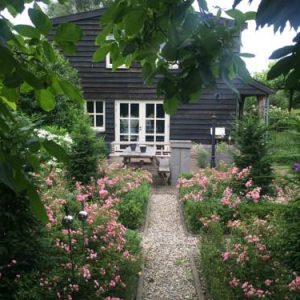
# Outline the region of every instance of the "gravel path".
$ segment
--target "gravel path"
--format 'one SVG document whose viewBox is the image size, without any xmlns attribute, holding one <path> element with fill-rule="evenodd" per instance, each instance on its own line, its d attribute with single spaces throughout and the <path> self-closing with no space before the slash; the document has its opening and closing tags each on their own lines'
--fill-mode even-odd
<svg viewBox="0 0 300 300">
<path fill-rule="evenodd" d="M 197 238 L 187 236 L 181 221 L 178 201 L 175 188 L 167 187 L 161 187 L 153 190 L 149 205 L 148 225 L 146 226 L 143 238 L 143 246 L 145 255 L 144 278 L 143 285 L 144 287 L 143 300 L 155 300 L 157 299 L 166 300 L 198 299 L 193 279 L 191 266 L 189 259 L 189 254 L 196 248 L 197 242 Z"/>
</svg>

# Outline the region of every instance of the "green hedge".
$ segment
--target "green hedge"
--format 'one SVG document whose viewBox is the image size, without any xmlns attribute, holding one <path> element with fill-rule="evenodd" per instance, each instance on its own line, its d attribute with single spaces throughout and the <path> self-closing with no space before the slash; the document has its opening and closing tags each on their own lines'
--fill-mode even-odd
<svg viewBox="0 0 300 300">
<path fill-rule="evenodd" d="M 209 226 L 209 232 L 208 232 L 202 236 L 202 241 L 200 249 L 201 263 L 201 267 L 209 293 L 210 297 L 215 300 L 228 300 L 235 299 L 231 289 L 228 284 L 228 273 L 224 266 L 221 259 L 220 260 L 221 254 L 220 248 L 222 248 L 223 237 L 223 233 L 222 229 L 218 223 L 213 225 Z"/>
<path fill-rule="evenodd" d="M 150 192 L 150 188 L 148 184 L 144 183 L 137 188 L 132 190 L 128 193 L 122 196 L 120 202 L 117 206 L 117 208 L 120 213 L 119 219 L 121 223 L 125 225 L 128 229 L 138 229 L 143 225 L 145 220 L 146 210 L 149 198 Z"/>
</svg>

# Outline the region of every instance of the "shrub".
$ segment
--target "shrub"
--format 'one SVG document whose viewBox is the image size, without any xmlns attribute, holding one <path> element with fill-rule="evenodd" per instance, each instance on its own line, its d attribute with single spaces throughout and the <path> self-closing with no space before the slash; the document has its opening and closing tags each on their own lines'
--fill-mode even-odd
<svg viewBox="0 0 300 300">
<path fill-rule="evenodd" d="M 244 168 L 251 166 L 251 171 L 250 175 L 255 185 L 262 188 L 262 193 L 267 193 L 270 189 L 270 185 L 273 179 L 273 175 L 270 155 L 268 145 L 266 140 L 267 128 L 263 123 L 258 113 L 254 111 L 254 113 L 247 115 L 242 121 L 238 122 L 235 132 L 235 140 L 236 146 L 239 152 L 234 155 L 234 161 L 237 167 Z"/>
<path fill-rule="evenodd" d="M 209 295 L 215 300 L 229 300 L 234 299 L 234 295 L 227 282 L 228 274 L 221 259 L 220 260 L 221 255 L 220 246 L 222 243 L 223 237 L 223 233 L 221 227 L 217 224 L 211 224 L 209 227 L 209 232 L 203 235 L 200 251 L 201 259 L 201 265 L 206 284 L 208 289 Z"/>
<path fill-rule="evenodd" d="M 185 219 L 188 228 L 191 232 L 195 233 L 199 233 L 203 225 L 204 220 L 208 218 L 212 215 L 216 215 L 220 217 L 222 224 L 226 224 L 231 217 L 232 213 L 229 209 L 219 204 L 219 200 L 212 200 L 210 201 L 204 201 L 200 202 L 188 201 L 184 202 L 184 211 Z"/>
<path fill-rule="evenodd" d="M 41 195 L 46 208 L 49 219 L 46 229 L 50 241 L 47 250 L 44 254 L 47 260 L 42 269 L 36 269 L 35 272 L 29 274 L 25 272 L 21 273 L 20 281 L 12 281 L 18 297 L 15 299 L 30 299 L 34 300 L 45 299 L 68 299 L 70 295 L 74 300 L 85 299 L 90 300 L 98 298 L 103 299 L 111 297 L 119 297 L 123 299 L 134 299 L 136 287 L 141 264 L 141 257 L 140 236 L 135 232 L 126 229 L 118 218 L 119 214 L 115 209 L 120 200 L 118 197 L 124 197 L 128 193 L 141 186 L 139 182 L 149 175 L 141 171 L 130 171 L 130 181 L 128 170 L 111 171 L 107 169 L 107 176 L 87 185 L 78 184 L 70 189 L 63 174 L 52 169 L 51 173 L 36 174 L 36 181 L 40 183 Z M 68 215 L 74 216 L 70 227 L 66 226 L 62 221 L 66 213 L 64 207 L 68 208 Z M 83 226 L 78 217 L 78 212 L 83 209 L 89 214 Z M 69 232 L 71 236 L 72 250 L 70 247 Z M 109 189 L 105 194 L 101 193 L 105 188 Z M 72 264 L 74 268 L 74 274 L 72 270 Z M 116 195 L 117 190 L 121 193 Z M 114 175 L 118 173 L 118 177 Z M 8 275 L 4 274 L 4 278 Z"/>
<path fill-rule="evenodd" d="M 300 257 L 299 253 L 300 249 L 300 234 L 299 230 L 300 226 L 300 199 L 296 199 L 298 200 L 293 201 L 288 205 L 284 207 L 284 210 L 281 217 L 281 227 L 280 244 L 279 249 L 283 250 L 280 251 L 284 258 L 285 263 L 287 264 L 289 268 L 300 274 Z"/>
<path fill-rule="evenodd" d="M 144 183 L 139 187 L 130 191 L 130 192 L 121 197 L 121 201 L 116 207 L 120 213 L 119 220 L 123 224 L 128 228 L 133 229 L 137 229 L 143 225 L 145 220 L 146 209 L 149 197 L 149 186 Z"/>
<path fill-rule="evenodd" d="M 64 95 L 60 95 L 56 96 L 56 105 L 54 109 L 50 112 L 46 112 L 41 109 L 37 101 L 33 101 L 34 97 L 35 97 L 33 92 L 31 92 L 26 94 L 22 94 L 18 107 L 20 110 L 35 120 L 38 120 L 40 124 L 39 126 L 54 126 L 62 127 L 67 129 L 69 133 L 72 132 L 74 126 L 77 122 L 77 120 L 84 117 L 84 109 L 82 104 L 71 99 L 70 99 Z M 62 54 L 59 53 L 59 51 L 55 50 L 54 53 L 56 57 L 55 62 L 49 66 L 49 62 L 47 58 L 44 59 L 44 64 L 50 67 L 54 72 L 58 74 L 67 81 L 75 85 L 80 89 L 81 89 L 78 75 L 78 71 L 72 67 Z"/>
<path fill-rule="evenodd" d="M 98 165 L 99 160 L 101 156 L 99 144 L 99 140 L 96 136 L 95 131 L 91 128 L 86 120 L 80 120 L 76 125 L 72 134 L 72 139 L 73 141 L 70 153 L 70 160 L 68 165 L 68 169 L 69 175 L 74 181 L 78 181 L 87 184 L 91 179 L 91 177 L 97 177 Z"/>
<path fill-rule="evenodd" d="M 207 150 L 206 150 L 202 147 L 200 147 L 197 152 L 197 164 L 199 168 L 206 168 L 208 164 L 208 160 L 209 154 Z"/>
</svg>

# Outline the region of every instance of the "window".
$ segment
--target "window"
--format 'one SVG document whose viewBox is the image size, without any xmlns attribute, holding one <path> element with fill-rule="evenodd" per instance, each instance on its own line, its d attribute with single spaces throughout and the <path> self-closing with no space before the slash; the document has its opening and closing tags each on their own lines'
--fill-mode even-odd
<svg viewBox="0 0 300 300">
<path fill-rule="evenodd" d="M 112 69 L 112 61 L 110 53 L 109 52 L 106 56 L 106 68 L 108 69 Z M 107 37 L 106 39 L 110 41 L 113 41 L 114 40 L 114 36 L 112 34 L 108 36 Z M 128 69 L 128 67 L 124 64 L 120 66 L 116 69 Z"/>
<path fill-rule="evenodd" d="M 179 66 L 178 61 L 168 61 L 168 68 L 171 70 L 175 70 L 179 69 Z M 163 49 L 166 44 L 165 42 L 161 44 L 160 45 L 159 56 L 162 58 L 160 55 Z M 156 62 L 157 64 L 158 59 Z"/>
<path fill-rule="evenodd" d="M 108 69 L 112 69 L 112 61 L 110 53 L 109 52 L 106 56 L 106 68 Z M 122 65 L 117 68 L 118 69 L 130 69 L 124 64 Z"/>
<path fill-rule="evenodd" d="M 91 126 L 97 130 L 98 131 L 105 131 L 105 102 L 100 100 L 87 100 L 86 105 L 86 109 L 91 121 Z"/>
</svg>

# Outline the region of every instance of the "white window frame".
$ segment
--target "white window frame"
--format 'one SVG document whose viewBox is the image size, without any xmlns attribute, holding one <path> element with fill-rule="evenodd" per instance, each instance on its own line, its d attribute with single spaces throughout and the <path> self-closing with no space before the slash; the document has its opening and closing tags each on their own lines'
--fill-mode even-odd
<svg viewBox="0 0 300 300">
<path fill-rule="evenodd" d="M 104 100 L 96 99 L 97 100 L 92 99 L 88 99 L 85 106 L 86 112 L 89 116 L 93 116 L 93 123 L 94 123 L 92 127 L 94 129 L 98 132 L 105 132 L 106 117 L 106 113 L 105 109 L 106 107 L 105 103 L 106 104 Z M 103 116 L 103 126 L 99 127 L 96 126 L 96 116 Z M 96 103 L 98 102 L 102 102 L 103 106 L 103 111 L 102 113 L 96 112 Z M 94 112 L 92 113 L 88 112 L 87 107 L 87 103 L 89 102 L 93 102 Z"/>
<path fill-rule="evenodd" d="M 108 69 L 112 69 L 113 66 L 112 66 L 110 53 L 109 52 L 106 56 L 106 68 Z M 120 66 L 116 69 L 129 69 L 129 67 L 128 67 L 124 64 Z"/>
<path fill-rule="evenodd" d="M 111 56 L 109 52 L 106 56 L 106 68 L 108 69 L 112 69 Z M 120 66 L 116 69 L 129 69 L 129 67 L 128 67 L 124 64 Z M 114 36 L 111 34 L 107 36 L 106 40 L 114 40 Z"/>
<path fill-rule="evenodd" d="M 136 103 L 141 104 L 140 107 L 140 114 L 139 121 L 140 119 L 139 128 L 140 126 L 139 133 L 139 143 L 141 144 L 145 143 L 146 144 L 152 144 L 157 145 L 161 144 L 161 142 L 146 142 L 146 104 L 163 104 L 163 101 L 157 100 L 116 100 L 115 103 L 115 141 L 120 144 L 120 120 L 118 119 L 120 115 L 120 104 L 124 103 L 125 104 Z M 165 130 L 164 137 L 165 135 L 165 140 L 163 144 L 169 143 L 170 139 L 170 115 L 169 115 L 165 113 Z M 152 135 L 156 137 L 157 134 Z M 159 134 L 157 135 L 161 135 L 163 134 Z M 156 118 L 152 118 L 155 119 L 156 121 Z M 130 144 L 130 142 L 127 143 Z"/>
</svg>

